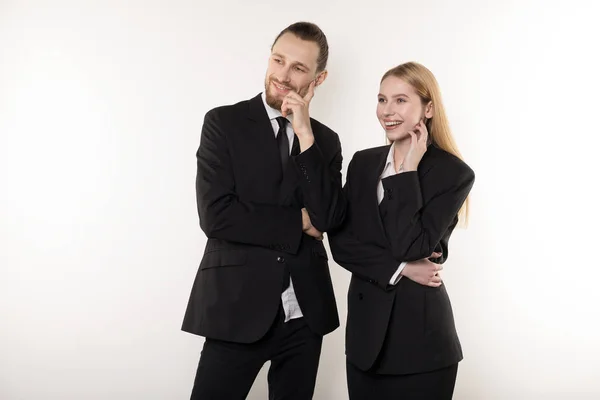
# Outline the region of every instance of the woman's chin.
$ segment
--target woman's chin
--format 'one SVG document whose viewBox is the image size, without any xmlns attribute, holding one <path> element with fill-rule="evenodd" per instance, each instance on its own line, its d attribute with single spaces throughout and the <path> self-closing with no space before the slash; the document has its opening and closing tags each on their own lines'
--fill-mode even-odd
<svg viewBox="0 0 600 400">
<path fill-rule="evenodd" d="M 399 140 L 405 139 L 409 136 L 407 132 L 402 132 L 386 131 L 386 135 L 389 141 L 393 142 Z"/>
</svg>

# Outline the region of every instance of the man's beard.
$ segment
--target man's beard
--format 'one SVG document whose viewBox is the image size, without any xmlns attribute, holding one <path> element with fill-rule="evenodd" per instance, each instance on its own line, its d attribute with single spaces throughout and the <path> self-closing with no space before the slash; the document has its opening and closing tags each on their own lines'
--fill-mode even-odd
<svg viewBox="0 0 600 400">
<path fill-rule="evenodd" d="M 275 97 L 271 93 L 271 86 L 271 82 L 273 79 L 268 78 L 265 82 L 265 87 L 266 103 L 271 107 L 277 110 L 281 110 L 283 100 Z M 293 91 L 297 93 L 302 97 L 304 97 L 308 91 L 309 85 L 299 91 L 293 85 L 287 84 L 282 86 L 288 87 Z M 281 82 L 275 81 L 277 83 Z M 288 112 L 291 113 L 291 110 Z"/>
</svg>

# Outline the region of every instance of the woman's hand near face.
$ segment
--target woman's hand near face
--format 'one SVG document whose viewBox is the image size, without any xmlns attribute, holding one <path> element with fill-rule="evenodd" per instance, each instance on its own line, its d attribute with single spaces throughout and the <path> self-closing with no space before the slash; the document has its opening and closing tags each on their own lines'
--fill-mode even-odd
<svg viewBox="0 0 600 400">
<path fill-rule="evenodd" d="M 416 126 L 414 130 L 409 132 L 411 139 L 411 143 L 410 148 L 404 159 L 403 166 L 403 171 L 416 171 L 421 160 L 427 149 L 428 137 L 428 130 L 422 119 Z M 419 135 L 416 135 L 418 131 Z"/>
</svg>

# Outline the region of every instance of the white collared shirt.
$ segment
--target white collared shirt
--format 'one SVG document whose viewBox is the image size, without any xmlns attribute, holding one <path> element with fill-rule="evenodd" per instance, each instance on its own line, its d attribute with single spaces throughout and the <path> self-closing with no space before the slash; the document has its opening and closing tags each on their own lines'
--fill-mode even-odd
<svg viewBox="0 0 600 400">
<path fill-rule="evenodd" d="M 288 322 L 289 320 L 304 317 L 296 297 L 291 276 L 290 277 L 290 286 L 281 294 L 282 303 L 285 314 L 285 322 Z M 265 92 L 260 95 L 262 99 L 273 129 L 276 138 L 279 130 L 279 125 L 276 119 L 278 117 L 282 117 L 281 112 L 269 106 L 266 102 Z M 286 125 L 286 132 L 289 140 L 290 154 L 294 141 L 294 133 L 291 122 L 291 116 L 286 117 L 290 123 Z"/>
<path fill-rule="evenodd" d="M 381 175 L 378 183 L 377 190 L 378 203 L 380 204 L 384 197 L 384 190 L 382 182 L 383 179 L 396 174 L 394 163 L 394 147 L 393 143 L 390 147 L 386 161 L 385 166 Z M 401 273 L 407 263 L 408 262 L 402 262 L 399 267 L 390 280 L 389 285 L 395 285 L 402 278 Z M 397 173 L 402 173 L 402 169 L 401 171 Z"/>
</svg>

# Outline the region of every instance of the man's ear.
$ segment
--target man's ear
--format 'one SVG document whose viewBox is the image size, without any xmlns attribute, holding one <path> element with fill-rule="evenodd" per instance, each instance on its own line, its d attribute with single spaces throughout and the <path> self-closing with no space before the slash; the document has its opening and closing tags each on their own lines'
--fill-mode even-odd
<svg viewBox="0 0 600 400">
<path fill-rule="evenodd" d="M 318 74 L 316 79 L 315 80 L 315 87 L 320 85 L 324 82 L 327 77 L 328 73 L 326 69 Z"/>
</svg>

